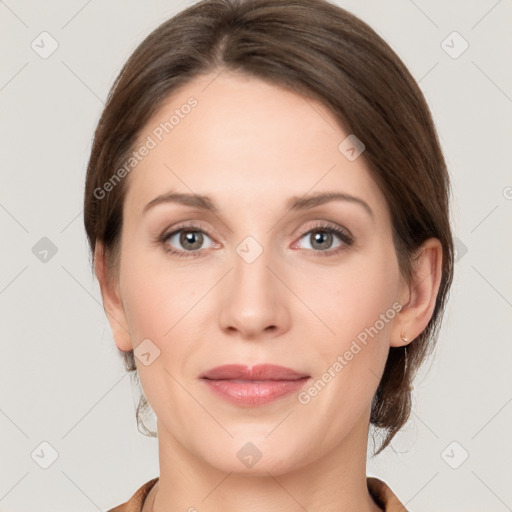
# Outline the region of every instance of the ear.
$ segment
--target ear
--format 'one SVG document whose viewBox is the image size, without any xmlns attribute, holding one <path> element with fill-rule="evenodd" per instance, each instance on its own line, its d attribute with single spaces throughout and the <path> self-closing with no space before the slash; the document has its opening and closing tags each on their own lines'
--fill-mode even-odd
<svg viewBox="0 0 512 512">
<path fill-rule="evenodd" d="M 442 246 L 439 240 L 435 238 L 430 238 L 421 245 L 413 263 L 413 275 L 411 284 L 403 282 L 399 301 L 402 307 L 395 319 L 391 333 L 390 345 L 394 347 L 406 346 L 423 332 L 431 318 L 434 310 L 442 275 L 442 259 L 443 255 Z M 407 339 L 404 343 L 402 335 Z"/>
<path fill-rule="evenodd" d="M 115 343 L 118 349 L 122 351 L 129 351 L 133 349 L 131 339 L 127 325 L 126 317 L 123 304 L 120 296 L 118 282 L 108 282 L 107 278 L 105 254 L 104 246 L 101 242 L 97 241 L 95 246 L 94 257 L 94 270 L 100 286 L 104 310 L 107 316 Z"/>
</svg>

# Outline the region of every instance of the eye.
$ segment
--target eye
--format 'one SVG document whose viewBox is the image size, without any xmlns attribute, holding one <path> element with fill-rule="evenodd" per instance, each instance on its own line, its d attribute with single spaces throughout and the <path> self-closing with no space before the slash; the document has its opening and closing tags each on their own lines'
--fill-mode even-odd
<svg viewBox="0 0 512 512">
<path fill-rule="evenodd" d="M 173 254 L 179 257 L 198 257 L 206 254 L 204 249 L 212 248 L 221 245 L 214 242 L 201 226 L 193 225 L 187 225 L 185 226 L 180 226 L 170 232 L 162 234 L 157 241 L 163 245 L 166 252 Z M 342 251 L 347 249 L 355 240 L 348 231 L 341 227 L 328 224 L 317 224 L 310 229 L 301 236 L 300 240 L 306 239 L 306 244 L 310 247 L 302 247 L 315 253 L 320 256 L 329 256 L 337 254 Z M 337 245 L 332 246 L 336 243 L 336 238 L 338 241 Z"/>
<path fill-rule="evenodd" d="M 306 240 L 309 245 L 306 249 L 310 249 L 320 254 L 318 255 L 326 256 L 336 254 L 346 249 L 355 241 L 350 233 L 341 227 L 337 227 L 326 224 L 320 224 L 307 231 L 301 238 Z M 338 244 L 333 247 L 333 245 L 336 241 L 338 239 Z"/>
<path fill-rule="evenodd" d="M 160 239 L 161 242 L 164 246 L 166 251 L 181 257 L 186 257 L 197 256 L 200 251 L 205 248 L 212 247 L 216 245 L 200 226 L 190 225 L 188 226 L 182 226 L 169 233 L 164 234 Z M 204 247 L 204 243 L 208 238 L 211 242 L 210 246 Z"/>
</svg>

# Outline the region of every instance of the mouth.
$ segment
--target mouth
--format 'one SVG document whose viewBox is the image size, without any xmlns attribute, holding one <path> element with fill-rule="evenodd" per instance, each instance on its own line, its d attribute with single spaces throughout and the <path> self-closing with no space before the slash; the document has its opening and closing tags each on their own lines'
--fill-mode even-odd
<svg viewBox="0 0 512 512">
<path fill-rule="evenodd" d="M 200 375 L 200 378 L 215 380 L 227 380 L 238 379 L 251 381 L 258 380 L 262 381 L 275 380 L 283 381 L 284 380 L 296 380 L 310 376 L 279 365 L 265 364 L 256 365 L 249 367 L 244 365 L 234 364 L 229 364 L 213 368 Z"/>
<path fill-rule="evenodd" d="M 266 404 L 300 390 L 310 378 L 309 375 L 281 366 L 264 364 L 250 367 L 239 365 L 226 365 L 214 368 L 203 373 L 200 377 L 210 390 L 219 397 L 235 405 L 246 407 L 252 407 Z"/>
</svg>

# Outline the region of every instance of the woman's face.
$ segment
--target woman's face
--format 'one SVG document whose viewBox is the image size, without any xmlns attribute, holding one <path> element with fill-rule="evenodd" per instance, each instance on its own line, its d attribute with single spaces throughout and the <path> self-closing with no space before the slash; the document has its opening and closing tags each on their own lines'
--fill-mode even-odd
<svg viewBox="0 0 512 512">
<path fill-rule="evenodd" d="M 128 341 L 115 340 L 121 350 L 134 348 L 142 388 L 158 419 L 159 438 L 174 452 L 183 451 L 224 471 L 279 474 L 337 453 L 348 445 L 366 449 L 370 405 L 384 368 L 403 285 L 393 244 L 390 214 L 384 198 L 354 146 L 347 136 L 326 107 L 281 88 L 247 76 L 226 72 L 197 79 L 172 96 L 150 121 L 139 137 L 141 160 L 126 178 L 129 186 L 124 205 L 119 283 L 122 312 L 119 319 L 131 336 Z M 307 377 L 299 381 L 249 382 L 204 379 L 202 374 L 216 367 L 233 364 L 247 366 L 266 364 L 280 365 Z M 173 193 L 189 196 L 188 204 L 155 199 Z M 309 202 L 316 194 L 340 194 L 341 199 Z M 208 195 L 210 208 L 200 207 L 198 197 Z"/>
</svg>

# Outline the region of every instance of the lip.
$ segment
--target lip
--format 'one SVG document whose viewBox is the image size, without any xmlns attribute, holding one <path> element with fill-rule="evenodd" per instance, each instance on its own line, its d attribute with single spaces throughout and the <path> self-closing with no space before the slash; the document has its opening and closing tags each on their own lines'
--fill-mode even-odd
<svg viewBox="0 0 512 512">
<path fill-rule="evenodd" d="M 267 364 L 257 365 L 250 367 L 242 365 L 231 364 L 217 367 L 209 370 L 199 376 L 203 380 L 210 390 L 227 401 L 239 406 L 252 407 L 266 404 L 297 391 L 305 385 L 310 376 L 282 366 Z"/>
<path fill-rule="evenodd" d="M 270 364 L 260 364 L 249 367 L 244 365 L 234 364 L 229 364 L 213 368 L 200 375 L 200 378 L 205 378 L 215 380 L 237 379 L 248 380 L 295 380 L 310 376 L 282 366 Z"/>
</svg>

